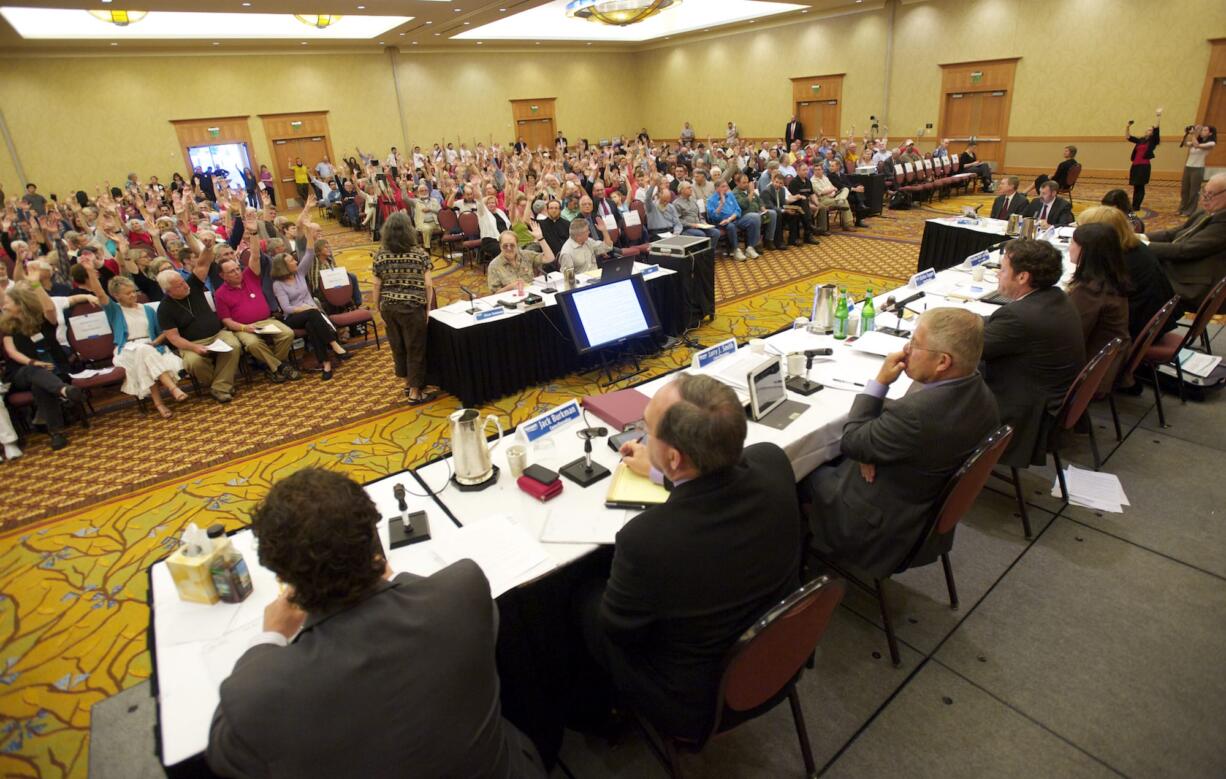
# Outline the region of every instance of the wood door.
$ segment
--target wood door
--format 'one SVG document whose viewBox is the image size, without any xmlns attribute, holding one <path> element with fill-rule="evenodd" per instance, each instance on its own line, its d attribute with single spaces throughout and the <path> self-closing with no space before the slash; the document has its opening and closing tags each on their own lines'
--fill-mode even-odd
<svg viewBox="0 0 1226 779">
<path fill-rule="evenodd" d="M 807 141 L 817 136 L 821 122 L 821 111 L 817 101 L 805 101 L 796 104 L 795 111 L 798 120 L 804 129 Z"/>
<path fill-rule="evenodd" d="M 1226 133 L 1226 78 L 1214 78 L 1203 123 L 1218 128 L 1220 133 Z M 1207 167 L 1221 167 L 1226 166 L 1226 142 L 1220 140 L 1207 157 L 1206 163 Z"/>
<path fill-rule="evenodd" d="M 279 204 L 288 204 L 290 199 L 298 200 L 298 196 L 291 167 L 296 159 L 301 158 L 312 174 L 315 166 L 328 151 L 325 136 L 314 136 L 306 138 L 297 138 L 277 139 L 273 141 L 275 172 L 275 179 Z"/>
<path fill-rule="evenodd" d="M 972 136 L 978 141 L 977 155 L 980 161 L 993 162 L 998 169 L 1003 166 L 1002 148 L 1008 121 L 1008 105 L 1007 92 L 1002 90 L 986 92 L 956 92 L 947 94 L 945 110 L 944 135 L 955 143 L 955 151 L 962 151 Z"/>
<path fill-rule="evenodd" d="M 840 105 L 837 99 L 818 100 L 819 121 L 816 130 L 811 133 L 814 138 L 819 138 L 823 136 L 834 138 L 840 137 Z"/>
<path fill-rule="evenodd" d="M 552 151 L 556 134 L 554 127 L 554 120 L 550 117 L 533 119 L 523 119 L 517 120 L 517 138 L 522 137 L 528 144 L 530 149 L 534 151 L 540 146 Z"/>
</svg>

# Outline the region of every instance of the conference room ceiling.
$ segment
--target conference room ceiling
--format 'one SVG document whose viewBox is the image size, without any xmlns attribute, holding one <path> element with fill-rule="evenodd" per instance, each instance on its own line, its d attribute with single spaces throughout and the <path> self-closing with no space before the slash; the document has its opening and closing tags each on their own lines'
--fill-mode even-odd
<svg viewBox="0 0 1226 779">
<path fill-rule="evenodd" d="M 336 0 L 322 5 L 293 0 L 94 0 L 90 2 L 64 2 L 60 0 L 0 0 L 0 54 L 58 55 L 142 53 L 316 51 L 375 51 L 397 46 L 404 55 L 435 50 L 450 53 L 504 49 L 572 49 L 582 46 L 597 50 L 620 51 L 789 22 L 826 15 L 862 12 L 881 8 L 883 0 L 687 0 L 640 24 L 622 28 L 569 19 L 564 15 L 565 0 Z M 87 11 L 138 11 L 148 11 L 147 17 L 122 27 L 90 16 Z M 293 18 L 293 14 L 317 14 L 323 11 L 342 18 L 322 30 Z"/>
</svg>

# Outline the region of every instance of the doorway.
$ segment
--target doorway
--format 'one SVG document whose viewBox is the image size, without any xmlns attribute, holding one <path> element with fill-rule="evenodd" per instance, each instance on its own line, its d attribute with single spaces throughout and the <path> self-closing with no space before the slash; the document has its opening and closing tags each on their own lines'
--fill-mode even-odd
<svg viewBox="0 0 1226 779">
<path fill-rule="evenodd" d="M 1002 146 L 1007 127 L 1008 113 L 1007 93 L 1001 90 L 986 92 L 959 92 L 946 94 L 944 134 L 953 141 L 966 143 L 973 137 L 978 143 L 977 156 L 980 161 L 992 163 L 994 168 L 1003 168 Z"/>
<path fill-rule="evenodd" d="M 817 140 L 823 137 L 839 138 L 844 134 L 841 128 L 841 96 L 844 74 L 791 78 L 793 112 L 802 125 L 806 142 Z"/>
<path fill-rule="evenodd" d="M 326 139 L 323 135 L 303 138 L 281 139 L 273 140 L 274 160 L 277 172 L 277 190 L 280 203 L 288 203 L 291 199 L 298 200 L 298 195 L 291 166 L 297 159 L 301 159 L 310 172 L 312 177 L 316 175 L 313 168 L 328 154 Z"/>
<path fill-rule="evenodd" d="M 511 99 L 512 114 L 516 136 L 512 141 L 512 144 L 522 137 L 528 144 L 530 149 L 535 150 L 540 146 L 548 150 L 553 150 L 557 131 L 555 117 L 555 98 Z"/>
<path fill-rule="evenodd" d="M 246 143 L 228 143 L 215 145 L 188 147 L 188 153 L 190 164 L 193 169 L 198 167 L 203 170 L 224 171 L 231 187 L 243 187 L 243 170 L 252 167 L 249 151 Z"/>
</svg>

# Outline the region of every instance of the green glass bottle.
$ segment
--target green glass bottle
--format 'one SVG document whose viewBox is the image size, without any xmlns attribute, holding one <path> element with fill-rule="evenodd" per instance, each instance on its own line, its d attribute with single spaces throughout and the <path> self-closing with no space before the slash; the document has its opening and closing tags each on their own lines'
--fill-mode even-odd
<svg viewBox="0 0 1226 779">
<path fill-rule="evenodd" d="M 846 287 L 840 288 L 839 298 L 836 307 L 834 317 L 834 338 L 840 340 L 846 339 L 848 334 L 848 329 L 849 311 Z"/>
<path fill-rule="evenodd" d="M 860 321 L 860 333 L 863 334 L 875 329 L 875 308 L 873 302 L 873 291 L 869 287 L 862 309 Z"/>
</svg>

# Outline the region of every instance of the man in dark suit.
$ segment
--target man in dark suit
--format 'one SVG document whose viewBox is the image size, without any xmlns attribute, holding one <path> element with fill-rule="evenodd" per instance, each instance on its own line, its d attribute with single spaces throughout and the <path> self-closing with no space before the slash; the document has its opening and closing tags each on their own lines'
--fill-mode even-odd
<svg viewBox="0 0 1226 779">
<path fill-rule="evenodd" d="M 1086 362 L 1085 341 L 1077 309 L 1057 285 L 1063 270 L 1060 252 L 1048 243 L 1029 239 L 1017 239 L 1007 244 L 998 276 L 999 291 L 1014 301 L 995 311 L 986 321 L 983 354 L 985 379 L 996 398 L 1002 422 L 1014 426 L 1014 437 L 1000 462 L 1017 468 L 1045 463 L 1047 436 L 1069 386 Z"/>
<path fill-rule="evenodd" d="M 788 148 L 791 148 L 793 142 L 799 142 L 803 144 L 805 136 L 803 124 L 798 120 L 797 116 L 793 115 L 790 122 L 786 125 L 785 132 L 785 143 Z"/>
<path fill-rule="evenodd" d="M 809 520 L 815 544 L 839 560 L 850 562 L 875 577 L 891 574 L 920 537 L 947 482 L 982 440 L 1000 424 L 996 401 L 978 371 L 983 342 L 983 319 L 966 310 L 943 308 L 925 312 L 903 351 L 888 355 L 878 375 L 855 400 L 843 432 L 840 461 L 820 467 L 807 477 L 800 492 L 808 494 Z M 889 387 L 905 371 L 915 383 L 905 396 L 897 400 L 884 400 Z"/>
<path fill-rule="evenodd" d="M 617 535 L 611 572 L 598 604 L 590 600 L 584 618 L 584 634 L 597 662 L 608 670 L 615 686 L 664 734 L 701 741 L 710 731 L 725 654 L 743 631 L 797 587 L 803 526 L 796 499 L 793 471 L 786 454 L 772 443 L 743 447 L 747 424 L 743 408 L 732 389 L 710 377 L 684 374 L 655 393 L 645 410 L 648 442 L 623 446 L 622 454 L 629 468 L 673 485 L 667 502 L 649 509 L 628 522 Z"/>
<path fill-rule="evenodd" d="M 1020 183 L 1019 176 L 1005 176 L 998 184 L 1000 194 L 994 200 L 990 214 L 993 219 L 1007 220 L 1011 215 L 1023 215 L 1030 203 L 1024 195 L 1017 193 L 1017 188 Z"/>
<path fill-rule="evenodd" d="M 559 255 L 563 246 L 569 238 L 569 227 L 570 221 L 561 216 L 561 203 L 555 198 L 551 198 L 547 201 L 544 217 L 538 220 L 544 240 L 551 250 L 555 257 Z"/>
<path fill-rule="evenodd" d="M 1071 224 L 1074 220 L 1074 216 L 1071 205 L 1067 200 L 1057 197 L 1058 185 L 1055 181 L 1049 180 L 1041 185 L 1039 189 L 1039 197 L 1028 205 L 1024 215 L 1035 219 L 1040 222 L 1045 222 L 1050 225 L 1059 226 Z"/>
<path fill-rule="evenodd" d="M 495 657 L 497 614 L 484 573 L 471 561 L 460 561 L 427 578 L 409 574 L 391 575 L 375 528 L 381 515 L 361 487 L 342 475 L 319 468 L 305 468 L 274 485 L 251 519 L 261 564 L 273 571 L 288 589 L 265 609 L 264 628 L 221 686 L 206 755 L 209 766 L 222 776 L 367 777 L 420 776 L 545 777 L 532 743 L 501 717 Z"/>
<path fill-rule="evenodd" d="M 607 192 L 603 181 L 598 179 L 593 182 L 591 193 L 593 204 L 593 213 L 595 217 L 602 220 L 606 216 L 613 216 L 620 235 L 624 240 L 625 234 L 625 226 L 624 217 L 617 205 L 613 200 L 607 197 Z M 598 229 L 591 235 L 600 235 Z"/>
<path fill-rule="evenodd" d="M 1204 184 L 1200 197 L 1201 210 L 1196 212 L 1178 229 L 1149 233 L 1150 249 L 1158 258 L 1169 277 L 1175 292 L 1181 296 L 1181 307 L 1186 311 L 1195 310 L 1215 284 L 1226 274 L 1226 173 L 1217 173 Z M 1225 306 L 1217 313 L 1226 313 Z"/>
</svg>

